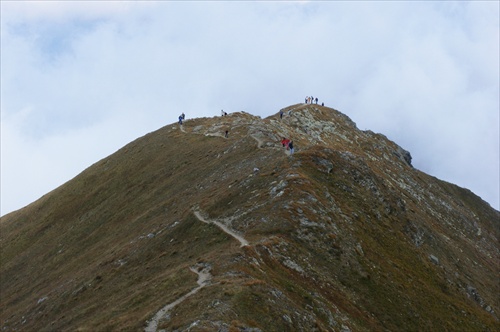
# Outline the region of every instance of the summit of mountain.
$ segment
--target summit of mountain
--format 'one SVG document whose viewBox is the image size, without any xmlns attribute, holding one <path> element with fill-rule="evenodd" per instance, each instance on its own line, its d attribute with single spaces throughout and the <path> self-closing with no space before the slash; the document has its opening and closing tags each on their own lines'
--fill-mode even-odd
<svg viewBox="0 0 500 332">
<path fill-rule="evenodd" d="M 32 331 L 76 330 L 83 331 L 140 330 L 153 331 L 262 331 L 499 330 L 499 212 L 468 190 L 427 175 L 412 166 L 410 153 L 381 134 L 359 130 L 347 116 L 333 109 L 317 105 L 299 104 L 283 108 L 283 119 L 277 113 L 265 119 L 243 112 L 218 117 L 189 119 L 182 124 L 169 124 L 132 142 L 33 203 L 0 219 L 1 260 L 0 265 L 0 329 Z M 282 137 L 293 139 L 295 151 L 292 155 L 281 144 Z"/>
</svg>

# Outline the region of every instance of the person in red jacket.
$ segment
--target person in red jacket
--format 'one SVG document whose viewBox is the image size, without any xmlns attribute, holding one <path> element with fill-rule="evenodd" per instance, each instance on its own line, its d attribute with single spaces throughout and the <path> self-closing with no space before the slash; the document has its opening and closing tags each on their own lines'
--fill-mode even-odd
<svg viewBox="0 0 500 332">
<path fill-rule="evenodd" d="M 290 140 L 285 138 L 284 136 L 283 139 L 281 141 L 283 147 L 286 147 L 287 151 L 289 147 L 288 146 L 288 145 L 290 141 Z"/>
</svg>

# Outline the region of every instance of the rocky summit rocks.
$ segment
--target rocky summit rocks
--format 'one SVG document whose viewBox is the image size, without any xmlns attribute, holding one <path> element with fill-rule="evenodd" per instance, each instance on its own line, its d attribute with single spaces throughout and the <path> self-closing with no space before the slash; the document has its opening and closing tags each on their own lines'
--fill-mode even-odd
<svg viewBox="0 0 500 332">
<path fill-rule="evenodd" d="M 381 134 L 360 130 L 346 115 L 324 106 L 299 104 L 284 108 L 282 120 L 277 113 L 265 119 L 242 112 L 221 117 L 186 119 L 181 126 L 173 123 L 134 141 L 90 167 L 70 181 L 26 207 L 1 218 L 0 305 L 1 331 L 125 331 L 447 331 L 499 331 L 499 213 L 470 191 L 427 175 L 412 166 L 410 153 Z M 283 137 L 294 141 L 294 154 L 280 144 Z"/>
</svg>

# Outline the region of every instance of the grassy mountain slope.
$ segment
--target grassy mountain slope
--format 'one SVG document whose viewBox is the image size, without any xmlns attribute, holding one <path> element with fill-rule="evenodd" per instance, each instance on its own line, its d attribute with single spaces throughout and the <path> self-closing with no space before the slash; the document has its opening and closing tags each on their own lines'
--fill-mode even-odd
<svg viewBox="0 0 500 332">
<path fill-rule="evenodd" d="M 172 308 L 158 323 L 159 330 L 291 331 L 464 330 L 499 331 L 499 222 L 500 214 L 470 191 L 442 181 L 412 168 L 410 154 L 382 135 L 360 130 L 344 115 L 327 107 L 300 104 L 287 107 L 282 121 L 277 115 L 264 119 L 240 112 L 224 117 L 191 119 L 182 126 L 168 125 L 133 142 L 95 164 L 70 181 L 26 207 L 1 218 L 0 317 L 2 330 L 77 331 L 144 330 L 157 311 L 196 288 L 198 276 L 189 269 L 195 266 L 207 268 L 213 277 L 205 287 Z M 250 243 L 246 247 L 215 224 L 200 221 L 195 211 L 243 236 Z M 279 142 L 283 136 L 293 138 L 297 152 L 290 157 Z M 226 129 L 230 137 L 222 137 Z"/>
</svg>

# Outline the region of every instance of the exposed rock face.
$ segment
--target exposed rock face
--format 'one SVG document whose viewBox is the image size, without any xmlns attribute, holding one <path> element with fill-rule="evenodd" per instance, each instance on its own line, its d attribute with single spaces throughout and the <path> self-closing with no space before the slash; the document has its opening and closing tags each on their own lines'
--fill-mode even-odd
<svg viewBox="0 0 500 332">
<path fill-rule="evenodd" d="M 257 331 L 499 330 L 499 212 L 466 189 L 436 179 L 411 167 L 411 154 L 381 134 L 359 130 L 347 116 L 327 107 L 300 104 L 285 108 L 283 120 L 277 115 L 264 119 L 241 112 L 222 117 L 186 120 L 183 126 L 168 125 L 133 142 L 34 203 L 1 219 L 1 292 L 0 315 L 2 331 L 25 330 L 128 330 Z M 296 150 L 292 156 L 281 144 L 282 137 L 292 138 Z"/>
</svg>

